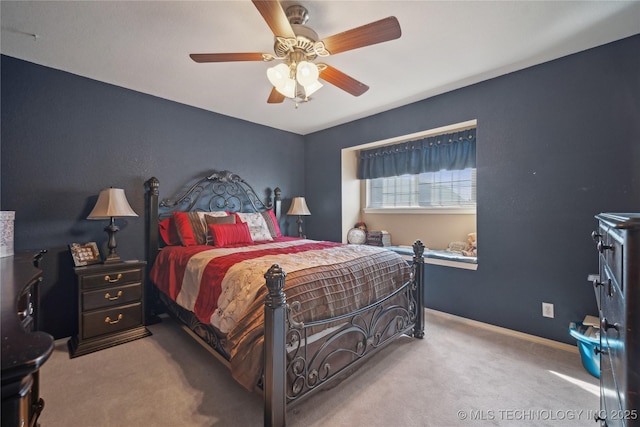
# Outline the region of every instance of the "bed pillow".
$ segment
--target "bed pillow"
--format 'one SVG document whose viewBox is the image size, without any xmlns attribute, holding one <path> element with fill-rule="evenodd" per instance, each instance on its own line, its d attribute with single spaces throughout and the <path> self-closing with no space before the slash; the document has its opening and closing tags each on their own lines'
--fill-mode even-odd
<svg viewBox="0 0 640 427">
<path fill-rule="evenodd" d="M 237 217 L 236 223 L 242 222 L 247 224 L 253 241 L 268 241 L 273 240 L 273 238 L 265 220 L 261 213 L 236 213 L 235 214 Z"/>
<path fill-rule="evenodd" d="M 248 244 L 253 243 L 253 241 L 250 234 L 248 225 L 245 223 L 236 223 L 232 224 L 210 224 L 208 227 L 213 237 L 213 242 L 215 247 L 223 247 L 236 244 Z"/>
<path fill-rule="evenodd" d="M 228 217 L 229 216 L 225 211 L 207 212 L 202 212 L 173 212 L 173 219 L 179 240 L 179 244 L 185 246 L 202 245 L 211 244 L 212 238 L 208 229 L 208 224 L 206 220 L 208 218 Z"/>
<path fill-rule="evenodd" d="M 270 210 L 261 213 L 266 222 L 272 238 L 282 237 L 281 231 L 276 217 L 272 210 Z"/>
<path fill-rule="evenodd" d="M 165 244 L 166 245 L 181 245 L 180 239 L 177 233 L 177 230 L 173 218 L 167 218 L 159 222 L 159 233 Z"/>
<path fill-rule="evenodd" d="M 207 245 L 214 245 L 214 240 L 213 235 L 208 227 L 209 225 L 222 224 L 236 224 L 236 219 L 235 215 L 228 215 L 226 214 L 221 216 L 215 215 L 207 215 L 209 214 L 204 215 L 205 222 L 207 226 Z"/>
<path fill-rule="evenodd" d="M 205 245 L 207 240 L 207 231 L 203 222 L 198 212 L 173 212 L 173 218 L 179 239 L 181 244 L 184 246 Z"/>
</svg>

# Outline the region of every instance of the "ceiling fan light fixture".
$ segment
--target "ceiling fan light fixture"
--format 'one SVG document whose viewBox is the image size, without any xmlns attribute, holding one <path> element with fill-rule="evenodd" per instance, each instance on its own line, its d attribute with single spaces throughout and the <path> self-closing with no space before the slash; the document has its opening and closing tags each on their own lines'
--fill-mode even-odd
<svg viewBox="0 0 640 427">
<path fill-rule="evenodd" d="M 191 59 L 198 63 L 209 63 L 239 61 L 265 61 L 279 60 L 284 62 L 267 70 L 267 75 L 272 87 L 267 103 L 278 104 L 289 98 L 295 101 L 297 106 L 299 100 L 307 102 L 310 96 L 323 86 L 318 80 L 322 74 L 322 80 L 354 96 L 360 96 L 369 89 L 367 85 L 332 67 L 322 63 L 316 64 L 312 62 L 319 57 L 324 57 L 396 39 L 403 35 L 397 18 L 392 16 L 338 33 L 320 40 L 316 31 L 305 25 L 309 17 L 308 11 L 303 6 L 280 0 L 253 0 L 253 4 L 266 22 L 275 37 L 274 46 L 274 54 L 256 52 L 232 53 L 210 53 L 190 54 Z M 285 4 L 290 5 L 285 10 Z"/>
<path fill-rule="evenodd" d="M 297 66 L 296 74 L 296 78 L 299 83 L 306 88 L 308 86 L 317 83 L 319 75 L 319 71 L 317 66 L 313 63 L 306 61 L 301 61 Z"/>
<path fill-rule="evenodd" d="M 281 63 L 273 67 L 267 68 L 267 75 L 268 79 L 273 86 L 277 88 L 279 87 L 283 87 L 286 81 L 286 80 L 290 79 L 290 71 L 288 65 Z"/>
<path fill-rule="evenodd" d="M 310 96 L 318 90 L 324 86 L 318 81 L 316 81 L 308 85 L 304 86 L 305 94 L 306 98 Z"/>
<path fill-rule="evenodd" d="M 297 89 L 297 85 L 296 81 L 290 78 L 287 78 L 283 83 L 281 86 L 276 86 L 276 90 L 277 90 L 282 94 L 287 97 L 291 98 L 295 98 L 296 96 Z"/>
</svg>

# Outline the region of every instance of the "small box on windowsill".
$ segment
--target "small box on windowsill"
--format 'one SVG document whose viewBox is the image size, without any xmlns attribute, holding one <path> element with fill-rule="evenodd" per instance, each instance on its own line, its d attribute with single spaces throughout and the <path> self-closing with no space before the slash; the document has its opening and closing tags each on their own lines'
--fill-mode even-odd
<svg viewBox="0 0 640 427">
<path fill-rule="evenodd" d="M 386 231 L 382 230 L 383 231 L 367 231 L 367 238 L 366 245 L 378 246 L 382 247 L 391 246 L 391 238 L 390 234 Z"/>
<path fill-rule="evenodd" d="M 15 211 L 0 211 L 0 257 L 6 257 L 14 255 L 14 227 Z"/>
</svg>

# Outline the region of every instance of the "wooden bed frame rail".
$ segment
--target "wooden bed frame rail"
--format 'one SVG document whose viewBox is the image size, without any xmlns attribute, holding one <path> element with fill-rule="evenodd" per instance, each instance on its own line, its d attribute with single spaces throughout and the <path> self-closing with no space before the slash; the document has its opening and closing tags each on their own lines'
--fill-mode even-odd
<svg viewBox="0 0 640 427">
<path fill-rule="evenodd" d="M 425 247 L 418 239 L 413 246 L 414 255 L 409 281 L 389 296 L 369 306 L 336 318 L 304 324 L 295 320 L 297 303 L 288 304 L 284 290 L 286 274 L 279 265 L 274 265 L 264 274 L 267 291 L 264 309 L 264 369 L 262 381 L 262 389 L 264 397 L 264 426 L 285 426 L 287 408 L 312 394 L 326 385 L 340 379 L 349 371 L 354 369 L 380 349 L 400 336 L 409 335 L 420 339 L 424 337 L 424 304 L 423 300 L 424 256 Z M 262 203 L 251 186 L 229 171 L 215 172 L 199 181 L 175 201 L 164 200 L 159 203 L 159 181 L 154 176 L 146 182 L 146 231 L 147 269 L 151 268 L 161 247 L 158 226 L 160 218 L 168 216 L 173 211 L 206 210 L 197 206 L 208 187 L 213 188 L 214 198 L 208 200 L 210 210 L 243 210 L 246 202 L 253 211 L 273 209 L 279 221 L 281 212 L 280 188 L 275 188 L 273 202 Z M 346 337 L 358 343 L 354 346 L 341 347 L 336 343 L 341 343 Z M 325 326 L 327 332 L 317 342 L 313 334 Z M 148 283 L 149 292 L 157 291 L 154 286 Z"/>
</svg>

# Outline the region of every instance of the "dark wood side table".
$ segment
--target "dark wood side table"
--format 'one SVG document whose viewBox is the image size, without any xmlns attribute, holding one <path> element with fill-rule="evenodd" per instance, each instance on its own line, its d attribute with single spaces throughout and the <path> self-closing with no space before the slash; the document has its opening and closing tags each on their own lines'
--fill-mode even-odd
<svg viewBox="0 0 640 427">
<path fill-rule="evenodd" d="M 146 261 L 124 261 L 126 262 L 106 263 L 74 268 L 77 279 L 78 301 L 78 334 L 72 337 L 68 343 L 70 357 L 75 357 L 151 335 L 144 323 L 144 276 Z"/>
<path fill-rule="evenodd" d="M 1 427 L 35 426 L 45 403 L 39 395 L 39 370 L 53 352 L 54 340 L 52 336 L 42 331 L 37 331 L 38 290 L 42 277 L 42 271 L 36 267 L 38 259 L 26 254 L 19 254 L 0 259 L 1 283 L 1 323 L 2 327 L 1 366 L 2 399 L 1 416 Z"/>
</svg>

